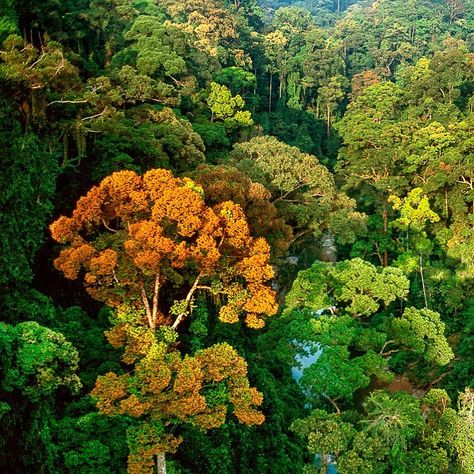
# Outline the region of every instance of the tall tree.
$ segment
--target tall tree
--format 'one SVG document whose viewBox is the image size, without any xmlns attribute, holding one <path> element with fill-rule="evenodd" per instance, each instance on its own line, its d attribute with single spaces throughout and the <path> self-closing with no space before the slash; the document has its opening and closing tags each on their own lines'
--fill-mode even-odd
<svg viewBox="0 0 474 474">
<path fill-rule="evenodd" d="M 241 422 L 250 424 L 261 423 L 264 417 L 255 409 L 262 401 L 261 394 L 249 386 L 246 376 L 246 364 L 229 344 L 220 344 L 183 358 L 176 348 L 177 330 L 182 328 L 184 320 L 191 317 L 195 293 L 205 291 L 222 300 L 218 316 L 222 322 L 236 323 L 241 312 L 246 312 L 246 325 L 260 329 L 265 323 L 265 318 L 276 313 L 275 294 L 265 283 L 274 275 L 268 263 L 269 248 L 265 240 L 251 238 L 242 208 L 231 202 L 225 202 L 211 208 L 206 205 L 202 197 L 202 189 L 189 179 L 177 179 L 167 170 L 151 170 L 142 177 L 132 172 L 118 172 L 107 178 L 79 201 L 71 217 L 62 217 L 50 226 L 55 240 L 68 244 L 54 263 L 69 279 L 76 279 L 83 268 L 86 288 L 93 297 L 113 306 L 120 306 L 108 337 L 114 346 L 125 346 L 124 364 L 134 365 L 134 376 L 111 373 L 98 379 L 94 392 L 100 411 L 111 415 L 128 414 L 144 420 L 130 432 L 130 449 L 129 468 L 132 472 L 149 472 L 155 463 L 164 473 L 166 452 L 173 452 L 180 441 L 164 428 L 174 421 L 185 421 L 203 428 L 217 427 L 224 422 L 227 402 L 233 404 L 235 414 Z M 159 380 L 153 381 L 152 373 L 157 370 L 163 375 Z M 178 297 L 173 302 L 165 296 L 171 293 Z M 130 309 L 124 309 L 123 304 L 131 305 Z"/>
</svg>

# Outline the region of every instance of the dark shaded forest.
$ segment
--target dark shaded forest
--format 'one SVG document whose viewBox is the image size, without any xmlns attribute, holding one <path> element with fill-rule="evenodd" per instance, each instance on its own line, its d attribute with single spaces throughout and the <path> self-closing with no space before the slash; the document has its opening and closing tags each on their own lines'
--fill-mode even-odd
<svg viewBox="0 0 474 474">
<path fill-rule="evenodd" d="M 0 312 L 0 469 L 1 473 L 262 474 L 314 473 L 407 474 L 473 473 L 474 469 L 474 4 L 472 0 L 45 0 L 0 0 Z"/>
</svg>

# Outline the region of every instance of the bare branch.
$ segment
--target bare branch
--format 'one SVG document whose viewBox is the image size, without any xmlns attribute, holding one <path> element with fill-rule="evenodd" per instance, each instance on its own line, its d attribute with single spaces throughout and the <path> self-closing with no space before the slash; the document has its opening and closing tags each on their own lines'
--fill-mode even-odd
<svg viewBox="0 0 474 474">
<path fill-rule="evenodd" d="M 148 299 L 148 298 L 142 282 L 141 287 L 141 293 L 142 301 L 144 305 L 150 329 L 155 330 L 155 327 L 154 322 L 152 318 L 152 315 Z"/>
<path fill-rule="evenodd" d="M 395 342 L 394 340 L 389 340 L 385 342 L 381 349 L 379 353 L 379 355 L 383 355 L 383 352 L 388 345 Z"/>
<path fill-rule="evenodd" d="M 38 59 L 27 68 L 30 70 L 45 58 L 45 55 L 46 54 L 42 53 L 39 58 L 40 59 Z"/>
<path fill-rule="evenodd" d="M 154 326 L 156 327 L 156 322 L 158 310 L 158 299 L 160 287 L 160 272 L 158 271 L 155 278 L 155 284 L 153 297 L 152 310 L 152 318 Z"/>
<path fill-rule="evenodd" d="M 86 103 L 89 101 L 87 100 L 56 100 L 47 104 L 47 106 L 49 106 L 55 104 L 77 104 Z"/>
<path fill-rule="evenodd" d="M 467 178 L 463 175 L 461 175 L 460 180 L 456 181 L 461 184 L 466 184 L 472 191 L 474 188 L 474 180 L 471 178 Z"/>
<path fill-rule="evenodd" d="M 182 83 L 171 75 L 167 76 L 170 77 L 176 85 L 178 85 L 182 87 L 184 87 L 184 84 Z"/>
<path fill-rule="evenodd" d="M 114 233 L 118 232 L 117 231 L 117 230 L 110 228 L 106 223 L 104 219 L 102 219 L 102 222 L 105 228 L 110 231 Z"/>
<path fill-rule="evenodd" d="M 281 200 L 283 200 L 287 198 L 290 194 L 303 187 L 307 185 L 307 183 L 301 183 L 297 185 L 294 188 L 289 190 L 289 191 L 272 201 L 272 203 L 275 203 Z"/>
<path fill-rule="evenodd" d="M 97 118 L 104 115 L 108 110 L 108 107 L 104 107 L 106 108 L 101 112 L 97 114 L 80 119 L 83 121 L 91 120 L 95 118 Z"/>
<path fill-rule="evenodd" d="M 336 400 L 334 400 L 332 399 L 326 395 L 325 394 L 326 399 L 330 402 L 335 409 L 336 409 L 337 415 L 340 415 L 341 412 L 340 409 L 336 403 L 337 398 Z"/>
<path fill-rule="evenodd" d="M 174 323 L 171 327 L 175 330 L 185 317 L 190 303 L 195 291 L 198 289 L 198 285 L 201 277 L 202 275 L 202 271 L 197 277 L 194 283 L 188 293 L 185 300 L 186 305 L 184 310 L 179 314 Z"/>
</svg>

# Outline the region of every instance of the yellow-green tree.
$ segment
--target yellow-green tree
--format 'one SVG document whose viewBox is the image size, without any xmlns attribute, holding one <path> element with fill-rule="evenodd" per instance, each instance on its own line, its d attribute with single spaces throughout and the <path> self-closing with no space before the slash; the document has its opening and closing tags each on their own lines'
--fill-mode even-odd
<svg viewBox="0 0 474 474">
<path fill-rule="evenodd" d="M 211 90 L 207 99 L 207 103 L 211 111 L 211 123 L 215 120 L 222 120 L 226 126 L 231 128 L 252 126 L 253 122 L 250 111 L 241 110 L 245 108 L 245 102 L 240 95 L 233 96 L 230 90 L 224 85 L 220 85 L 212 81 L 211 86 Z"/>
</svg>

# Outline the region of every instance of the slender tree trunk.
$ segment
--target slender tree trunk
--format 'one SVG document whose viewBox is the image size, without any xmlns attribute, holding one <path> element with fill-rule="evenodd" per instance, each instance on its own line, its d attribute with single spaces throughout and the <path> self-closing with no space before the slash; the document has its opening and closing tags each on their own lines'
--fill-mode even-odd
<svg viewBox="0 0 474 474">
<path fill-rule="evenodd" d="M 380 264 L 382 267 L 384 262 L 383 260 L 383 256 L 380 252 L 380 248 L 379 247 L 378 242 L 374 242 L 376 249 L 377 252 L 377 256 L 380 262 Z"/>
<path fill-rule="evenodd" d="M 156 474 L 165 474 L 167 473 L 165 453 L 160 453 L 156 456 L 155 460 L 156 466 Z"/>
<path fill-rule="evenodd" d="M 113 56 L 113 50 L 112 45 L 110 42 L 106 42 L 105 58 L 104 63 L 104 67 L 108 67 L 110 65 L 112 56 Z"/>
<path fill-rule="evenodd" d="M 448 219 L 449 215 L 448 198 L 448 191 L 446 187 L 445 188 L 444 192 L 445 196 L 445 205 L 446 219 Z"/>
<path fill-rule="evenodd" d="M 383 232 L 385 236 L 387 235 L 388 231 L 388 218 L 387 207 L 387 203 L 388 202 L 384 201 L 383 214 L 382 213 L 383 219 Z M 387 250 L 384 250 L 383 257 L 383 267 L 387 267 L 388 265 L 388 254 Z"/>
<path fill-rule="evenodd" d="M 152 310 L 151 310 L 147 295 L 144 287 L 142 282 L 141 287 L 141 295 L 143 304 L 145 309 L 148 322 L 150 329 L 155 330 L 153 323 Z"/>
<path fill-rule="evenodd" d="M 426 291 L 424 276 L 423 262 L 423 258 L 421 254 L 420 255 L 420 273 L 422 285 L 424 299 L 425 303 L 425 307 L 428 308 L 427 294 Z"/>
<path fill-rule="evenodd" d="M 158 303 L 160 287 L 160 272 L 158 271 L 155 277 L 155 281 L 153 298 L 152 303 L 152 328 L 154 332 L 156 329 L 158 310 Z"/>
<path fill-rule="evenodd" d="M 326 116 L 327 122 L 327 136 L 330 137 L 331 135 L 331 116 L 330 103 L 327 103 L 326 106 L 326 112 L 327 118 Z"/>
<path fill-rule="evenodd" d="M 272 98 L 273 80 L 273 73 L 270 74 L 269 91 L 269 113 L 271 113 L 272 109 Z"/>
<path fill-rule="evenodd" d="M 252 111 L 254 115 L 255 111 L 256 103 L 255 98 L 257 94 L 257 81 L 256 79 L 253 92 L 254 96 L 253 101 L 253 109 Z M 255 78 L 257 78 L 257 70 L 255 67 L 254 72 Z"/>
<path fill-rule="evenodd" d="M 183 319 L 187 316 L 187 312 L 192 301 L 193 296 L 198 287 L 202 273 L 202 271 L 197 277 L 191 288 L 188 293 L 185 300 L 186 304 L 186 306 L 183 312 L 178 315 L 175 321 L 172 326 L 172 329 L 176 329 Z"/>
</svg>

